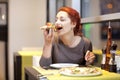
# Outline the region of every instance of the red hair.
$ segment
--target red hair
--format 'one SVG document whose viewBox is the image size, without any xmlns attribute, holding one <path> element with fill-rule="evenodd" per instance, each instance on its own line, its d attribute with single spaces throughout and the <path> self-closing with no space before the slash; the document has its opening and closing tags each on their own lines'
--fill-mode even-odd
<svg viewBox="0 0 120 80">
<path fill-rule="evenodd" d="M 79 14 L 75 9 L 68 7 L 62 7 L 58 10 L 60 11 L 64 11 L 64 12 L 68 13 L 68 15 L 71 20 L 71 21 L 73 24 L 76 23 L 76 25 L 74 29 L 74 35 L 77 35 L 82 36 L 82 27 L 80 22 L 81 22 L 80 18 L 81 19 Z"/>
</svg>

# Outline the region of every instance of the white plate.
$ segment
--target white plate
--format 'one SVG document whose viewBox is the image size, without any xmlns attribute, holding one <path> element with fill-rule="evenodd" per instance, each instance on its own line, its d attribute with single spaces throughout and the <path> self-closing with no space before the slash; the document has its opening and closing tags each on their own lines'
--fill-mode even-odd
<svg viewBox="0 0 120 80">
<path fill-rule="evenodd" d="M 60 68 L 71 67 L 75 67 L 80 66 L 78 64 L 68 63 L 58 63 L 54 64 L 51 64 L 50 67 L 56 68 Z"/>
<path fill-rule="evenodd" d="M 97 76 L 102 74 L 101 70 L 98 70 L 98 71 L 94 73 L 82 74 L 72 74 L 68 72 L 70 71 L 65 72 L 67 71 L 61 71 L 60 74 L 67 76 L 82 76 L 80 77 L 89 76 Z"/>
<path fill-rule="evenodd" d="M 60 72 L 60 74 L 68 76 L 82 76 L 80 77 L 89 76 L 97 76 L 103 74 L 100 72 L 89 74 L 72 74 L 64 72 Z"/>
</svg>

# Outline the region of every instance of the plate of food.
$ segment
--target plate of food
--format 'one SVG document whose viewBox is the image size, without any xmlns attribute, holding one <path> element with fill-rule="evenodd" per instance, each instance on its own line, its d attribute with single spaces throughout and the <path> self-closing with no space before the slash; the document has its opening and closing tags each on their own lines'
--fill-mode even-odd
<svg viewBox="0 0 120 80">
<path fill-rule="evenodd" d="M 55 68 L 66 68 L 71 67 L 75 67 L 80 66 L 78 64 L 68 63 L 54 63 L 56 64 L 51 64 L 50 67 Z"/>
<path fill-rule="evenodd" d="M 70 67 L 68 68 L 61 68 L 60 70 L 60 74 L 68 76 L 95 76 L 103 74 L 102 73 L 101 69 L 100 69 L 96 67 Z"/>
</svg>

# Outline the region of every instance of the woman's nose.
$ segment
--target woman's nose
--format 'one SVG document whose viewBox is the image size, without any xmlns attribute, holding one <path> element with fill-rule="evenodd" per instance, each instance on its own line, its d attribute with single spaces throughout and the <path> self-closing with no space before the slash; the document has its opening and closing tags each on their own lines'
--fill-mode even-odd
<svg viewBox="0 0 120 80">
<path fill-rule="evenodd" d="M 56 20 L 55 25 L 56 26 L 60 25 L 59 24 Z"/>
<path fill-rule="evenodd" d="M 60 20 L 56 20 L 55 25 L 57 25 L 57 26 L 61 24 Z"/>
</svg>

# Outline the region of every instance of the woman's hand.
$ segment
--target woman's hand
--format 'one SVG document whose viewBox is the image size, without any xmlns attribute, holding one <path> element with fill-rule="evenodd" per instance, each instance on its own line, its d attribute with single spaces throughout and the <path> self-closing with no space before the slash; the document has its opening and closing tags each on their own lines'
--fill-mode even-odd
<svg viewBox="0 0 120 80">
<path fill-rule="evenodd" d="M 42 56 L 47 59 L 48 57 L 48 60 L 51 56 L 52 44 L 54 36 L 53 33 L 55 32 L 51 29 L 49 29 L 49 32 L 46 28 L 44 31 L 44 36 L 45 44 L 44 42 L 43 52 Z"/>
<path fill-rule="evenodd" d="M 51 45 L 53 41 L 54 36 L 53 33 L 54 33 L 53 29 L 46 30 L 45 28 L 44 33 L 44 35 L 45 45 Z"/>
<path fill-rule="evenodd" d="M 85 56 L 86 64 L 87 65 L 89 65 L 93 63 L 94 62 L 95 56 L 93 52 L 87 51 Z"/>
</svg>

